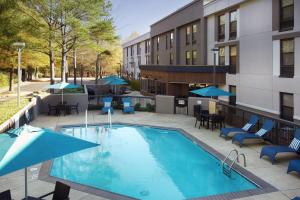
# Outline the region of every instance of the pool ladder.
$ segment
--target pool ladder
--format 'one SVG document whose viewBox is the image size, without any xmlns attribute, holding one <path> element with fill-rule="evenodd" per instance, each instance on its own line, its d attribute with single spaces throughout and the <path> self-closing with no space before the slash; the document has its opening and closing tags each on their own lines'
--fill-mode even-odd
<svg viewBox="0 0 300 200">
<path fill-rule="evenodd" d="M 229 153 L 222 162 L 222 168 L 223 172 L 226 176 L 231 177 L 231 171 L 235 163 L 238 162 L 239 164 L 239 157 L 242 156 L 244 161 L 244 167 L 246 167 L 246 157 L 244 153 L 239 153 L 238 150 L 234 149 L 229 152 Z M 235 153 L 235 157 L 234 155 L 233 159 L 230 159 L 230 156 L 233 154 L 231 153 Z M 226 162 L 228 159 L 228 163 Z"/>
</svg>

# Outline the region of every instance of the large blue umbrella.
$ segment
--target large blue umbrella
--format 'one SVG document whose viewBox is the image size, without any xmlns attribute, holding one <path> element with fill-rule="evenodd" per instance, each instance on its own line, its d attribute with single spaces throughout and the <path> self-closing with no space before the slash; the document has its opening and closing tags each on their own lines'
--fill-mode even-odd
<svg viewBox="0 0 300 200">
<path fill-rule="evenodd" d="M 102 80 L 103 80 L 106 86 L 107 85 L 124 85 L 128 83 L 123 79 L 116 76 L 109 76 L 101 79 Z"/>
<path fill-rule="evenodd" d="M 209 87 L 199 89 L 191 91 L 190 92 L 195 94 L 208 97 L 217 96 L 233 96 L 235 95 L 231 93 L 217 88 L 213 86 L 209 86 Z"/>
<path fill-rule="evenodd" d="M 55 132 L 49 129 L 45 129 L 37 128 L 25 125 L 21 128 L 15 129 L 16 135 L 17 135 L 16 139 L 7 151 L 0 162 L 0 176 L 25 168 L 25 197 L 27 197 L 27 167 L 61 156 L 81 150 L 93 147 L 98 146 L 98 144 L 93 143 L 63 134 Z M 10 131 L 11 134 L 14 134 L 14 131 Z"/>
<path fill-rule="evenodd" d="M 51 85 L 46 86 L 46 89 L 57 89 L 62 91 L 62 104 L 63 102 L 63 90 L 66 89 L 73 89 L 80 88 L 81 86 L 65 82 L 61 82 Z"/>
</svg>

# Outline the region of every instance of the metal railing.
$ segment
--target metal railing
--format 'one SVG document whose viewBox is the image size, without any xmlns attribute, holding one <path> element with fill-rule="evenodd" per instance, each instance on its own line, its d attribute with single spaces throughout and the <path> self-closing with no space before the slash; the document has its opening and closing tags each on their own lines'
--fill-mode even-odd
<svg viewBox="0 0 300 200">
<path fill-rule="evenodd" d="M 112 97 L 113 99 L 112 106 L 117 109 L 122 109 L 122 104 L 123 106 L 122 99 L 123 98 L 131 98 L 132 104 L 136 109 L 136 111 L 142 110 L 149 111 L 156 111 L 152 109 L 155 109 L 155 97 L 153 96 L 133 96 L 115 95 L 89 95 L 88 98 L 88 108 L 91 109 L 98 109 L 98 108 L 103 106 L 103 98 L 108 97 Z"/>
<path fill-rule="evenodd" d="M 265 119 L 272 119 L 275 123 L 274 127 L 272 131 L 266 135 L 264 139 L 274 144 L 285 145 L 289 145 L 293 138 L 294 138 L 295 130 L 300 127 L 300 124 L 282 119 L 276 115 L 270 114 L 263 112 L 253 110 L 238 106 L 230 105 L 226 102 L 218 102 L 220 112 L 225 116 L 225 123 L 230 126 L 239 127 L 243 127 L 244 125 L 249 119 L 252 114 L 254 114 L 260 117 L 260 119 L 253 131 L 257 131 L 262 125 Z"/>
</svg>

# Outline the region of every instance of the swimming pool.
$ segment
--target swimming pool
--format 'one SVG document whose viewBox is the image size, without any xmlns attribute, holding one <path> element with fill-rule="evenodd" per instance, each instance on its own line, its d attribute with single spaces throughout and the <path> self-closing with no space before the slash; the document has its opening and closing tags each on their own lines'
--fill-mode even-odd
<svg viewBox="0 0 300 200">
<path fill-rule="evenodd" d="M 114 125 L 109 132 L 103 133 L 101 126 L 89 126 L 87 130 L 83 127 L 69 127 L 61 129 L 63 133 L 101 144 L 99 147 L 85 150 L 58 158 L 53 161 L 50 170 L 50 175 L 62 179 L 99 189 L 135 198 L 148 200 L 161 199 L 186 199 L 235 192 L 256 190 L 257 186 L 238 173 L 233 171 L 231 179 L 223 174 L 220 162 L 221 161 L 193 142 L 178 130 L 173 130 L 146 126 L 124 125 Z"/>
</svg>

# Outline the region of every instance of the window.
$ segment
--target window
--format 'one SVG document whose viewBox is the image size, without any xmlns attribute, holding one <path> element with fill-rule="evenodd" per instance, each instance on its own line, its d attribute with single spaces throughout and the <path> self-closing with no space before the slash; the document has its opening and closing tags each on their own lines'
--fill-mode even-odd
<svg viewBox="0 0 300 200">
<path fill-rule="evenodd" d="M 187 26 L 186 29 L 186 45 L 189 45 L 190 43 L 191 27 L 189 26 Z"/>
<path fill-rule="evenodd" d="M 169 43 L 168 34 L 166 34 L 166 44 L 165 42 L 166 46 L 166 48 L 167 50 L 169 45 L 167 44 Z"/>
<path fill-rule="evenodd" d="M 225 15 L 222 15 L 218 17 L 218 39 L 219 41 L 223 41 L 225 38 Z"/>
<path fill-rule="evenodd" d="M 156 64 L 157 63 L 158 66 L 159 64 L 160 58 L 158 54 L 157 56 L 156 62 L 157 60 Z"/>
<path fill-rule="evenodd" d="M 231 46 L 229 47 L 230 53 L 230 60 L 229 73 L 232 74 L 236 74 L 237 62 L 237 46 Z"/>
<path fill-rule="evenodd" d="M 219 65 L 225 65 L 225 47 L 220 47 L 219 50 Z"/>
<path fill-rule="evenodd" d="M 145 51 L 146 55 L 148 53 L 150 53 L 150 40 L 146 40 L 145 45 Z"/>
<path fill-rule="evenodd" d="M 159 50 L 160 37 L 157 37 L 157 50 Z"/>
<path fill-rule="evenodd" d="M 172 53 L 170 53 L 170 65 L 173 65 L 174 63 L 174 54 Z"/>
<path fill-rule="evenodd" d="M 280 31 L 283 31 L 292 30 L 294 26 L 294 0 L 280 0 Z"/>
<path fill-rule="evenodd" d="M 135 47 L 131 46 L 131 54 L 129 55 L 133 56 L 134 54 L 134 48 Z"/>
<path fill-rule="evenodd" d="M 173 48 L 174 34 L 175 33 L 171 32 L 170 37 L 170 48 Z"/>
<path fill-rule="evenodd" d="M 229 92 L 233 94 L 234 94 L 234 96 L 230 96 L 229 99 L 229 104 L 234 105 L 236 105 L 236 86 L 232 85 L 229 85 Z"/>
<path fill-rule="evenodd" d="M 128 48 L 127 46 L 126 51 L 126 56 L 128 57 L 129 54 L 128 53 L 129 46 Z"/>
<path fill-rule="evenodd" d="M 197 51 L 193 50 L 195 51 L 192 51 L 192 65 L 195 65 L 197 61 Z"/>
<path fill-rule="evenodd" d="M 137 55 L 140 55 L 141 53 L 140 43 L 138 43 L 137 46 Z"/>
<path fill-rule="evenodd" d="M 138 56 L 138 66 L 142 65 L 141 64 L 141 56 Z"/>
<path fill-rule="evenodd" d="M 281 118 L 286 120 L 293 121 L 294 113 L 294 99 L 293 94 L 287 93 L 280 93 L 280 112 Z"/>
<path fill-rule="evenodd" d="M 236 39 L 237 35 L 237 11 L 234 11 L 230 12 L 230 24 L 229 37 L 231 40 Z"/>
<path fill-rule="evenodd" d="M 192 43 L 195 44 L 196 44 L 197 40 L 196 39 L 197 28 L 197 24 L 194 24 L 192 27 Z"/>
<path fill-rule="evenodd" d="M 190 65 L 191 63 L 191 52 L 190 51 L 186 51 L 186 65 Z"/>
<path fill-rule="evenodd" d="M 281 40 L 281 62 L 280 75 L 281 77 L 292 78 L 294 75 L 294 39 L 284 39 L 286 40 Z"/>
</svg>

